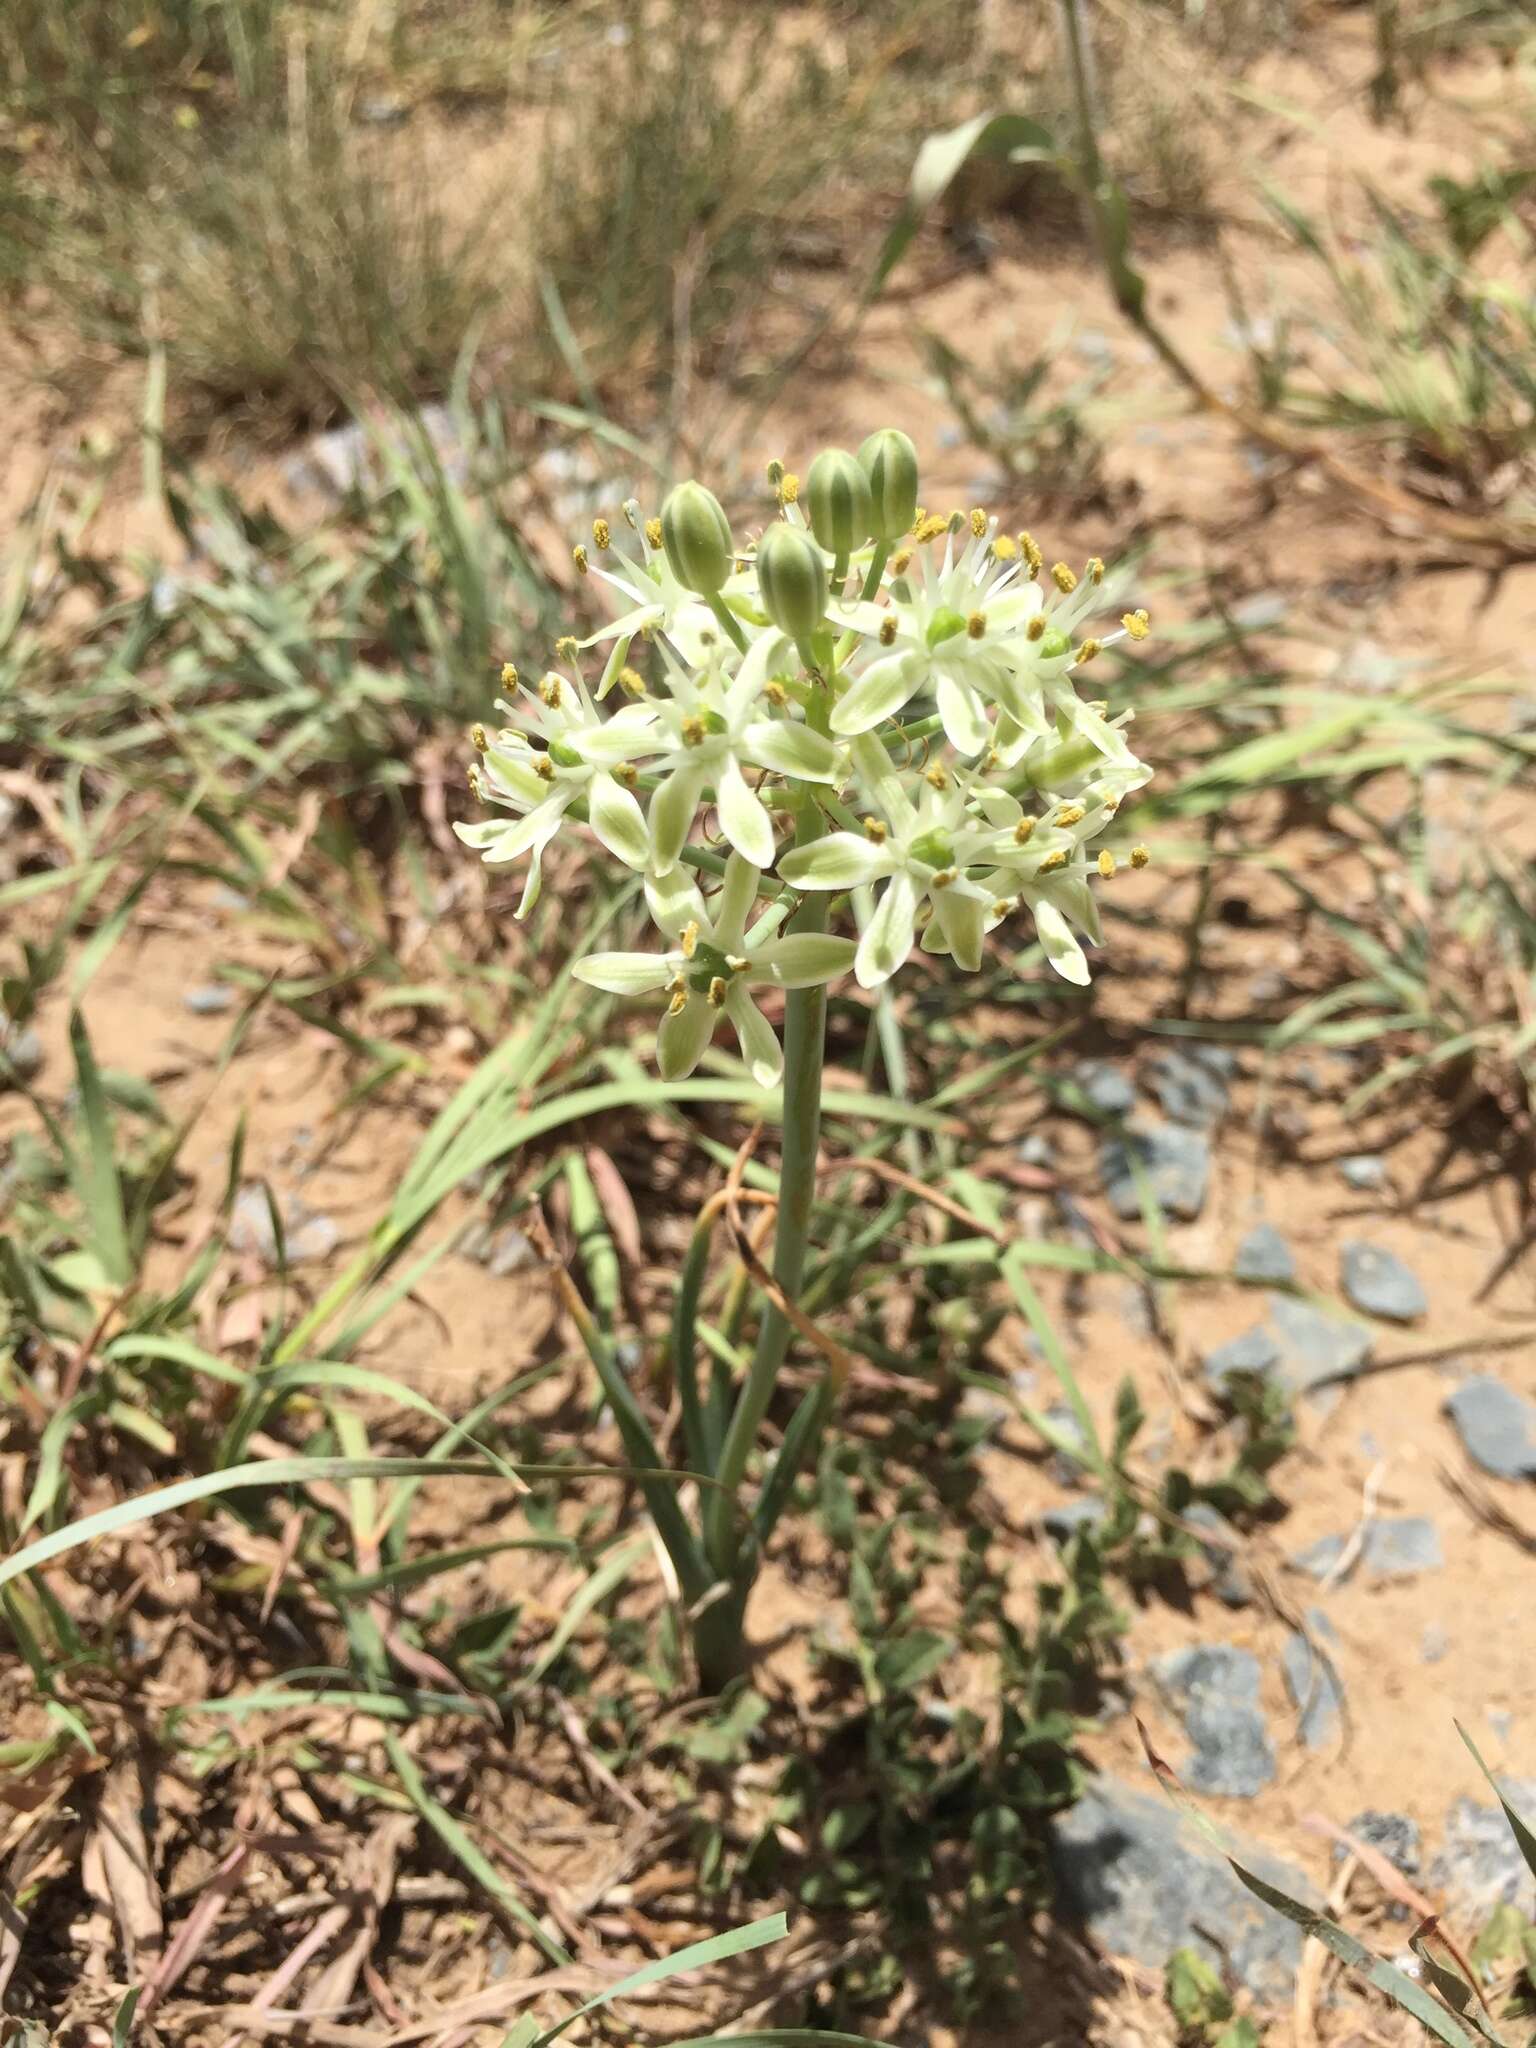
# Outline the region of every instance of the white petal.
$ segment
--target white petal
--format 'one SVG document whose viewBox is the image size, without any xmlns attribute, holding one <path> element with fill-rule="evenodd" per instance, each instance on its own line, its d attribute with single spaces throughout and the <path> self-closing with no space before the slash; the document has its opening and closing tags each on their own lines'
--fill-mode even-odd
<svg viewBox="0 0 1536 2048">
<path fill-rule="evenodd" d="M 1038 935 L 1048 960 L 1057 973 L 1070 982 L 1082 986 L 1089 985 L 1090 975 L 1086 956 L 1062 913 L 1049 900 L 1037 899 L 1031 905 Z"/>
<path fill-rule="evenodd" d="M 781 878 L 795 887 L 805 889 L 842 889 L 873 881 L 891 872 L 896 860 L 888 849 L 852 832 L 837 832 L 785 853 L 778 868 Z"/>
<path fill-rule="evenodd" d="M 510 821 L 503 827 L 499 835 L 486 843 L 483 856 L 487 864 L 506 864 L 518 859 L 531 848 L 545 844 L 558 829 L 568 801 L 567 796 L 556 805 L 545 803 L 522 818 Z"/>
<path fill-rule="evenodd" d="M 741 982 L 735 982 L 729 991 L 725 1007 L 736 1029 L 743 1057 L 755 1082 L 765 1088 L 776 1085 L 783 1072 L 783 1054 L 776 1034 Z"/>
<path fill-rule="evenodd" d="M 515 799 L 525 808 L 538 803 L 547 796 L 548 787 L 532 766 L 535 757 L 530 750 L 513 751 L 506 749 L 490 748 L 482 759 L 487 785 L 493 790 Z"/>
<path fill-rule="evenodd" d="M 741 952 L 744 926 L 756 900 L 761 869 L 735 851 L 728 858 L 721 888 L 709 903 L 709 921 L 712 926 L 715 943 L 727 952 Z"/>
<path fill-rule="evenodd" d="M 657 728 L 655 711 L 649 706 L 637 703 L 625 705 L 606 721 L 592 723 L 572 735 L 572 740 L 586 761 L 600 768 L 642 758 L 663 751 L 667 741 Z"/>
<path fill-rule="evenodd" d="M 548 821 L 548 828 L 540 833 L 533 843 L 521 898 L 514 914 L 517 920 L 525 919 L 539 900 L 542 887 L 542 855 L 545 847 L 553 836 L 558 820 Z"/>
<path fill-rule="evenodd" d="M 651 800 L 649 816 L 654 871 L 663 877 L 674 868 L 693 825 L 704 780 L 703 772 L 691 767 L 680 767 L 673 770 L 656 790 Z"/>
<path fill-rule="evenodd" d="M 632 868 L 642 870 L 646 867 L 650 851 L 644 816 L 634 796 L 606 772 L 593 776 L 588 792 L 589 821 L 596 836 L 607 849 Z"/>
<path fill-rule="evenodd" d="M 838 779 L 840 763 L 838 751 L 831 741 L 808 726 L 786 720 L 758 720 L 745 728 L 740 745 L 743 756 L 759 766 L 795 778 L 832 782 Z"/>
<path fill-rule="evenodd" d="M 906 959 L 912 947 L 917 899 L 916 887 L 908 873 L 902 871 L 895 874 L 882 894 L 870 923 L 860 940 L 855 959 L 855 976 L 861 986 L 868 988 L 879 986 L 890 978 Z"/>
<path fill-rule="evenodd" d="M 958 753 L 968 757 L 979 754 L 991 741 L 991 729 L 980 700 L 974 690 L 951 675 L 940 673 L 936 689 L 937 708 L 947 737 Z"/>
<path fill-rule="evenodd" d="M 692 1073 L 712 1036 L 718 1013 L 701 994 L 691 992 L 683 1008 L 675 1014 L 669 1010 L 658 1030 L 658 1064 L 664 1080 L 680 1080 Z"/>
<path fill-rule="evenodd" d="M 928 666 L 921 658 L 903 654 L 876 661 L 857 680 L 832 710 L 831 721 L 833 732 L 845 736 L 868 732 L 904 707 L 921 686 Z"/>
<path fill-rule="evenodd" d="M 638 993 L 664 986 L 673 976 L 672 964 L 665 956 L 635 952 L 597 952 L 576 961 L 571 970 L 575 978 L 595 988 L 618 994 Z"/>
<path fill-rule="evenodd" d="M 651 872 L 646 875 L 644 887 L 650 915 L 660 930 L 669 937 L 676 939 L 691 922 L 707 929 L 709 920 L 699 885 L 689 869 L 679 864 L 663 877 Z"/>
<path fill-rule="evenodd" d="M 728 756 L 716 783 L 716 802 L 721 828 L 727 840 L 748 861 L 761 870 L 773 865 L 775 849 L 772 821 L 764 805 L 747 785 L 734 756 Z"/>
<path fill-rule="evenodd" d="M 941 891 L 933 891 L 934 921 L 941 924 L 948 949 L 962 969 L 973 973 L 980 968 L 983 948 L 985 914 L 989 904 L 979 893 L 959 882 Z"/>
<path fill-rule="evenodd" d="M 776 627 L 758 633 L 751 643 L 725 693 L 726 716 L 733 729 L 754 703 L 782 656 L 786 672 L 793 673 L 798 667 L 791 643 Z"/>
<path fill-rule="evenodd" d="M 792 933 L 761 946 L 752 957 L 752 978 L 768 978 L 785 989 L 797 989 L 825 984 L 842 976 L 852 966 L 856 945 L 850 938 L 814 933 Z"/>
</svg>

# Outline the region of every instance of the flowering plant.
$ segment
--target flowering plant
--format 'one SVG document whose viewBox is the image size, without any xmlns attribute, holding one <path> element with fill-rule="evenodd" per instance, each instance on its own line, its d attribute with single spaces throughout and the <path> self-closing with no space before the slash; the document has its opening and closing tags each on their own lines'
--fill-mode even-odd
<svg viewBox="0 0 1536 2048">
<path fill-rule="evenodd" d="M 800 1285 L 814 1183 L 827 986 L 849 975 L 866 991 L 886 985 L 918 947 L 976 971 L 989 931 L 1027 916 L 1054 971 L 1076 984 L 1090 978 L 1083 942 L 1101 938 L 1092 883 L 1115 874 L 1115 855 L 1101 842 L 1125 798 L 1150 776 L 1125 736 L 1130 718 L 1080 694 L 1078 677 L 1112 641 L 1148 633 L 1146 611 L 1114 612 L 1114 584 L 1101 560 L 1049 568 L 1030 534 L 1007 535 L 982 510 L 940 516 L 918 506 L 918 463 L 910 439 L 888 427 L 859 449 L 818 454 L 805 483 L 771 466 L 779 517 L 740 548 L 719 502 L 697 481 L 679 484 L 655 519 L 626 504 L 627 545 L 600 518 L 574 561 L 617 594 L 620 616 L 590 638 L 561 640 L 556 664 L 531 684 L 506 667 L 497 729 L 476 728 L 474 786 L 494 815 L 456 830 L 490 864 L 528 863 L 519 916 L 538 898 L 542 852 L 562 826 L 578 823 L 640 876 L 658 942 L 648 951 L 595 953 L 575 964 L 576 975 L 600 989 L 658 1000 L 657 1061 L 669 1081 L 692 1073 L 722 1021 L 731 1026 L 755 1081 L 784 1088 L 784 1142 L 771 1301 L 728 1425 L 713 1443 L 697 1418 L 693 1358 L 674 1358 L 693 1468 L 715 1484 L 679 1573 L 700 1608 L 695 1638 L 705 1682 L 719 1682 L 739 1658 L 741 1612 L 756 1564 L 734 1506 L 791 1332 L 784 1306 Z M 756 996 L 783 991 L 787 1055 Z M 631 1450 L 661 1462 L 637 1410 L 625 1426 Z M 786 1474 L 762 1493 L 782 1500 Z"/>
</svg>

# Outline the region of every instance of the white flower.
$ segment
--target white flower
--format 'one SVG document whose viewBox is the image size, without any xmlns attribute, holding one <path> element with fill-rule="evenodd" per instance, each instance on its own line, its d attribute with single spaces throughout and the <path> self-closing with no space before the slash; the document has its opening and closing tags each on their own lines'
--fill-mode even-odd
<svg viewBox="0 0 1536 2048">
<path fill-rule="evenodd" d="M 744 778 L 744 766 L 820 783 L 835 782 L 842 766 L 838 750 L 830 739 L 785 715 L 763 716 L 762 691 L 776 664 L 783 662 L 791 674 L 798 666 L 789 640 L 772 628 L 757 635 L 733 677 L 724 668 L 728 651 L 716 636 L 708 664 L 699 675 L 675 663 L 670 674 L 671 694 L 657 708 L 665 745 L 660 764 L 667 772 L 650 803 L 652 863 L 661 876 L 675 868 L 706 787 L 713 787 L 722 832 L 734 850 L 761 869 L 772 865 L 776 847 L 769 811 Z"/>
<path fill-rule="evenodd" d="M 588 571 L 618 593 L 627 605 L 620 615 L 581 644 L 591 647 L 612 640 L 626 644 L 637 634 L 663 634 L 687 663 L 700 663 L 719 630 L 714 612 L 702 597 L 679 582 L 661 545 L 653 546 L 642 528 L 640 539 L 644 559 L 638 565 L 616 545 L 601 560 L 591 560 Z"/>
<path fill-rule="evenodd" d="M 576 963 L 572 972 L 590 985 L 621 995 L 666 988 L 671 998 L 658 1032 L 658 1064 L 665 1079 L 682 1079 L 694 1070 L 722 1015 L 732 1022 L 753 1079 L 762 1087 L 774 1086 L 782 1075 L 783 1057 L 776 1035 L 749 992 L 753 986 L 769 985 L 785 990 L 822 985 L 845 974 L 855 952 L 853 940 L 816 933 L 775 935 L 788 906 L 771 906 L 749 931 L 744 929 L 757 895 L 761 871 L 739 854 L 730 855 L 721 888 L 707 900 L 687 870 L 675 867 L 667 876 L 647 875 L 646 892 L 654 922 L 674 946 L 662 953 L 609 952 L 590 955 Z"/>
<path fill-rule="evenodd" d="M 483 798 L 520 814 L 513 822 L 490 821 L 454 827 L 458 837 L 491 864 L 507 864 L 529 853 L 529 870 L 516 915 L 523 918 L 539 898 L 542 853 L 572 805 L 583 800 L 592 830 L 605 847 L 632 868 L 644 868 L 649 855 L 645 818 L 629 786 L 635 762 L 658 750 L 655 711 L 646 704 L 626 705 L 610 719 L 601 718 L 581 682 L 551 671 L 536 690 L 523 689 L 520 706 L 502 708 L 522 712 L 543 746 L 534 748 L 526 731 L 511 727 L 484 753 L 475 784 Z"/>
</svg>

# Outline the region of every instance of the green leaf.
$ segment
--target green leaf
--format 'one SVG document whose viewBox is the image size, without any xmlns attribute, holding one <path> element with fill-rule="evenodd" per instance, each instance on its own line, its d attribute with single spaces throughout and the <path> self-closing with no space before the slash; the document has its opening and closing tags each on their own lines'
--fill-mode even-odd
<svg viewBox="0 0 1536 2048">
<path fill-rule="evenodd" d="M 1457 1730 L 1490 1787 L 1494 1791 L 1529 1870 L 1536 1876 L 1536 1834 L 1505 1797 L 1466 1729 L 1457 1721 Z"/>
<path fill-rule="evenodd" d="M 544 1648 L 529 1669 L 523 1682 L 530 1686 L 540 1681 L 557 1659 L 587 1614 L 620 1585 L 638 1562 L 650 1552 L 650 1540 L 643 1536 L 611 1554 L 566 1605 L 560 1621 Z"/>
<path fill-rule="evenodd" d="M 76 1192 L 83 1208 L 90 1234 L 89 1245 L 112 1286 L 124 1289 L 132 1279 L 133 1267 L 128 1244 L 122 1187 L 114 1149 L 112 1123 L 100 1071 L 95 1061 L 83 1016 L 77 1009 L 70 1014 L 69 1035 L 78 1077 L 82 1113 L 86 1130 L 86 1153 L 72 1155 Z"/>
<path fill-rule="evenodd" d="M 783 1938 L 789 1929 L 785 1914 L 779 1913 L 693 1944 L 641 1967 L 535 2036 L 527 2048 L 544 2048 L 582 2017 L 636 1991 L 688 1971 L 746 1953 Z"/>
<path fill-rule="evenodd" d="M 982 113 L 950 130 L 928 135 L 920 146 L 910 176 L 906 204 L 885 239 L 866 289 L 866 298 L 876 295 L 909 245 L 929 208 L 941 197 L 971 157 L 1018 162 L 1055 160 L 1056 150 L 1050 134 L 1037 123 L 1021 115 Z"/>
</svg>

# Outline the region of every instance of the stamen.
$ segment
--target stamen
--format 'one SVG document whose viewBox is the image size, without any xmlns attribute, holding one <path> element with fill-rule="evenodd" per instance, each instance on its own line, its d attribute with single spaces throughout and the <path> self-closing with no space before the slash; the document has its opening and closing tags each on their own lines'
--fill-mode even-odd
<svg viewBox="0 0 1536 2048">
<path fill-rule="evenodd" d="M 622 692 L 628 697 L 635 700 L 644 699 L 647 695 L 647 687 L 644 679 L 636 669 L 627 665 L 618 670 L 617 681 Z"/>
<path fill-rule="evenodd" d="M 584 576 L 588 573 L 589 561 L 587 550 L 584 545 L 578 544 L 573 547 L 572 554 L 573 563 L 578 573 Z"/>
<path fill-rule="evenodd" d="M 608 519 L 598 516 L 593 522 L 593 537 L 596 547 L 601 551 L 607 550 L 611 544 L 611 531 Z"/>
<path fill-rule="evenodd" d="M 1052 566 L 1050 573 L 1053 581 L 1062 594 L 1070 594 L 1076 590 L 1079 580 L 1067 564 L 1059 562 Z"/>
<path fill-rule="evenodd" d="M 1097 858 L 1098 873 L 1106 880 L 1112 879 L 1116 872 L 1116 862 L 1113 854 L 1108 848 L 1101 850 Z"/>
<path fill-rule="evenodd" d="M 515 687 L 518 681 L 518 671 L 515 665 L 509 661 L 503 664 L 500 673 L 500 681 L 503 686 L 508 688 Z"/>
<path fill-rule="evenodd" d="M 690 920 L 680 935 L 680 949 L 686 959 L 693 959 L 700 933 L 700 927 L 697 920 Z"/>
<path fill-rule="evenodd" d="M 1130 859 L 1132 867 L 1139 870 L 1144 868 L 1149 864 L 1151 856 L 1147 847 L 1143 844 L 1138 844 L 1131 849 Z"/>
<path fill-rule="evenodd" d="M 1144 640 L 1150 632 L 1150 621 L 1149 614 L 1145 608 L 1139 608 L 1122 616 L 1121 624 L 1129 636 L 1136 641 Z"/>
<path fill-rule="evenodd" d="M 1067 865 L 1069 858 L 1067 849 L 1056 849 L 1043 858 L 1036 873 L 1044 874 L 1055 871 Z"/>
<path fill-rule="evenodd" d="M 969 517 L 970 526 L 973 537 L 979 539 L 984 537 L 987 530 L 988 518 L 984 508 L 976 507 L 971 510 Z"/>
<path fill-rule="evenodd" d="M 886 843 L 888 835 L 887 826 L 880 820 L 872 815 L 866 815 L 862 822 L 863 831 L 866 837 L 872 844 L 881 845 Z"/>
<path fill-rule="evenodd" d="M 977 611 L 969 616 L 966 622 L 966 630 L 969 638 L 975 641 L 979 641 L 985 636 L 987 624 L 985 612 Z"/>
<path fill-rule="evenodd" d="M 643 532 L 646 542 L 654 551 L 663 548 L 663 528 L 659 516 L 654 516 L 645 520 Z"/>
<path fill-rule="evenodd" d="M 898 622 L 894 616 L 887 616 L 881 623 L 878 636 L 880 644 L 887 647 L 893 645 L 897 636 Z"/>
</svg>

